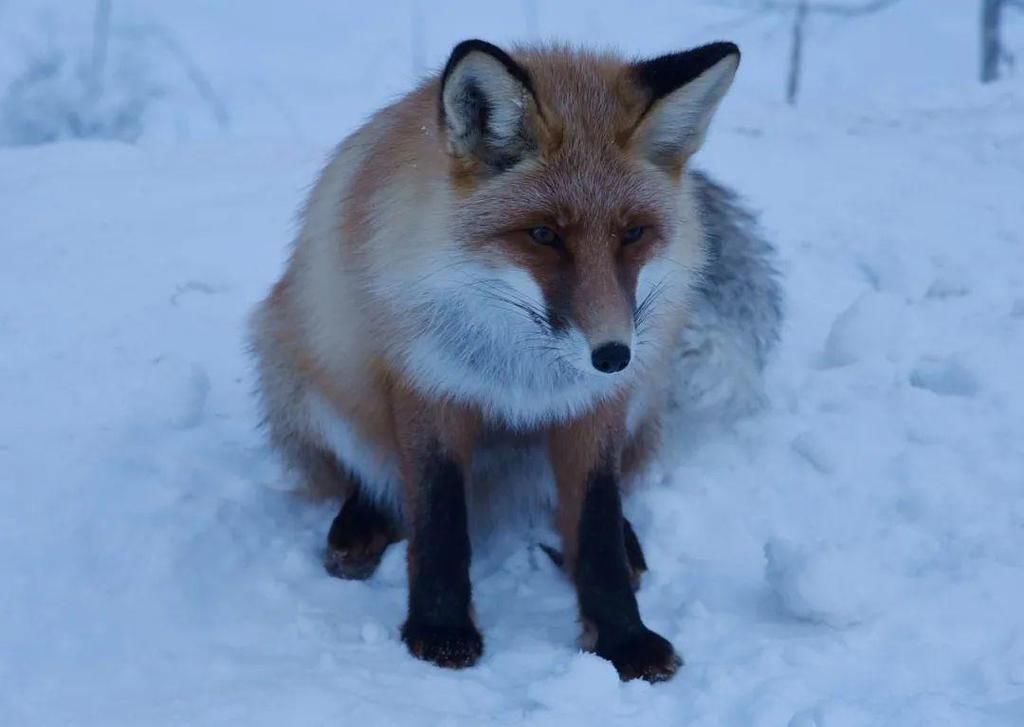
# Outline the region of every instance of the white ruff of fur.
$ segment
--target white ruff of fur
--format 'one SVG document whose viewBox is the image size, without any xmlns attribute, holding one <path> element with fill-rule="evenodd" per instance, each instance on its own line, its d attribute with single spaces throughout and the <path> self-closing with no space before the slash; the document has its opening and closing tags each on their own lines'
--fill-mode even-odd
<svg viewBox="0 0 1024 727">
<path fill-rule="evenodd" d="M 645 349 L 669 344 L 661 341 L 636 342 L 634 362 L 622 373 L 610 375 L 593 370 L 587 340 L 575 326 L 564 332 L 552 333 L 538 317 L 545 309 L 541 290 L 527 272 L 510 264 L 500 267 L 449 257 L 432 259 L 432 270 L 413 291 L 406 288 L 401 298 L 391 299 L 399 306 L 409 337 L 393 351 L 415 386 L 425 394 L 478 405 L 490 421 L 525 431 L 555 421 L 572 419 L 643 377 Z M 689 276 L 670 263 L 655 259 L 641 271 L 637 301 L 651 294 L 657 297 L 653 306 L 679 304 L 679 289 L 689 288 Z M 650 338 L 657 338 L 657 309 L 651 311 Z"/>
<path fill-rule="evenodd" d="M 559 336 L 546 331 L 542 321 L 510 301 L 515 301 L 543 315 L 544 306 L 540 290 L 526 272 L 513 268 L 498 269 L 467 262 L 431 279 L 430 291 L 422 291 L 419 305 L 407 311 L 410 337 L 399 353 L 404 368 L 416 387 L 428 394 L 477 405 L 491 421 L 515 428 L 526 429 L 577 415 L 625 385 L 630 378 L 627 371 L 613 377 L 590 369 L 589 350 L 581 333 L 574 330 Z"/>
</svg>

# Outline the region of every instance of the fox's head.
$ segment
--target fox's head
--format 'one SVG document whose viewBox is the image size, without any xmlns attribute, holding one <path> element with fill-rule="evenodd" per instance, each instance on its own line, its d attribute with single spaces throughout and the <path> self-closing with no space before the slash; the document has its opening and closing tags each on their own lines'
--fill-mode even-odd
<svg viewBox="0 0 1024 727">
<path fill-rule="evenodd" d="M 451 160 L 452 181 L 461 192 L 456 230 L 482 253 L 524 272 L 540 293 L 494 289 L 555 337 L 577 335 L 587 344 L 587 366 L 609 375 L 628 367 L 646 314 L 656 314 L 656 297 L 686 286 L 702 264 L 703 239 L 686 225 L 700 225 L 683 203 L 680 187 L 685 184 L 684 164 L 699 148 L 716 107 L 730 85 L 740 60 L 737 46 L 723 42 L 635 63 L 564 50 L 525 51 L 516 59 L 490 43 L 472 39 L 456 46 L 441 77 L 439 110 Z"/>
<path fill-rule="evenodd" d="M 449 207 L 447 235 L 456 245 L 463 274 L 429 324 L 443 345 L 409 353 L 418 368 L 441 366 L 441 358 L 480 378 L 480 386 L 507 386 L 537 393 L 571 386 L 604 390 L 642 363 L 647 348 L 667 348 L 669 335 L 661 321 L 680 318 L 685 296 L 705 265 L 704 235 L 684 167 L 701 145 L 713 114 L 731 83 L 741 57 L 735 44 L 723 42 L 639 62 L 563 48 L 521 49 L 510 54 L 487 42 L 472 39 L 456 45 L 434 90 L 438 116 L 438 139 L 446 156 Z M 445 260 L 445 270 L 460 270 Z"/>
</svg>

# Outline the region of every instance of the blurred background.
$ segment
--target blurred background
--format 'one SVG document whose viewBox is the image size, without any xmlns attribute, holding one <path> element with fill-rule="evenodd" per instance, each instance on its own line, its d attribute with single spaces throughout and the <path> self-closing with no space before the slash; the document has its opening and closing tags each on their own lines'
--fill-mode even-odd
<svg viewBox="0 0 1024 727">
<path fill-rule="evenodd" d="M 556 40 L 613 48 L 634 55 L 667 52 L 723 37 L 740 43 L 745 60 L 729 107 L 753 106 L 762 109 L 792 105 L 797 114 L 839 108 L 870 114 L 884 109 L 940 109 L 972 99 L 997 99 L 999 86 L 1020 81 L 1023 71 L 1014 60 L 1024 52 L 1024 4 L 1019 0 L 679 0 L 648 2 L 545 2 L 534 0 L 492 2 L 401 0 L 377 3 L 254 0 L 243 4 L 200 0 L 5 0 L 0 6 L 0 140 L 7 145 L 35 144 L 69 138 L 109 138 L 132 142 L 175 141 L 225 134 L 254 137 L 333 138 L 345 133 L 377 107 L 405 91 L 421 76 L 441 67 L 450 48 L 461 39 L 479 36 L 497 43 Z"/>
<path fill-rule="evenodd" d="M 1014 726 L 1024 725 L 1024 237 L 1024 0 L 641 0 L 593 2 L 390 0 L 0 0 L 0 725 L 468 725 L 701 725 L 705 727 Z M 764 374 L 765 408 L 724 428 L 691 427 L 693 446 L 671 438 L 671 462 L 625 503 L 652 567 L 638 596 L 646 621 L 681 647 L 688 666 L 667 685 L 621 684 L 609 664 L 578 651 L 573 591 L 533 544 L 551 533 L 521 533 L 474 551 L 474 595 L 488 650 L 479 668 L 453 674 L 411 660 L 397 635 L 407 600 L 403 545 L 395 545 L 370 582 L 342 582 L 324 575 L 320 550 L 336 507 L 298 503 L 260 429 L 244 335 L 247 315 L 280 273 L 302 200 L 333 146 L 377 109 L 443 66 L 453 44 L 469 36 L 501 44 L 556 39 L 643 57 L 728 38 L 744 50 L 740 71 L 695 162 L 741 194 L 776 247 L 787 304 L 782 341 Z"/>
</svg>

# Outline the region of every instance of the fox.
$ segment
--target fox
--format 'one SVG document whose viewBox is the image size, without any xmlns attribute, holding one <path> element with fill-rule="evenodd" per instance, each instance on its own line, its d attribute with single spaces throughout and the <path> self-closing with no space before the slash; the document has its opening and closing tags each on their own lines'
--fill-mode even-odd
<svg viewBox="0 0 1024 727">
<path fill-rule="evenodd" d="M 663 446 L 662 427 L 673 409 L 698 409 L 702 399 L 737 399 L 758 373 L 777 335 L 780 300 L 770 247 L 732 193 L 690 165 L 739 67 L 740 49 L 725 40 L 645 60 L 558 45 L 503 48 L 474 38 L 455 45 L 441 71 L 374 115 L 336 148 L 307 197 L 284 272 L 250 316 L 249 342 L 256 361 L 257 389 L 270 439 L 286 465 L 311 491 L 342 501 L 327 534 L 324 563 L 329 574 L 351 580 L 371 577 L 389 545 L 407 539 L 408 604 L 400 634 L 411 655 L 444 668 L 472 667 L 484 653 L 472 603 L 470 523 L 478 502 L 527 480 L 544 480 L 552 493 L 550 515 L 562 545 L 551 553 L 576 588 L 582 647 L 611 662 L 621 679 L 669 680 L 684 662 L 671 642 L 644 624 L 634 592 L 647 565 L 635 530 L 623 514 L 622 496 Z"/>
</svg>

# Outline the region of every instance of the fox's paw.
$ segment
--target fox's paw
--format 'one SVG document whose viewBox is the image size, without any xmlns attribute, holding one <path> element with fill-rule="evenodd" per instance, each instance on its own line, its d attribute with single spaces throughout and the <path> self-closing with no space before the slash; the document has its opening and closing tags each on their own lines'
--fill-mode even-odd
<svg viewBox="0 0 1024 727">
<path fill-rule="evenodd" d="M 329 574 L 343 579 L 362 580 L 368 578 L 375 572 L 388 545 L 397 539 L 396 530 L 390 518 L 371 503 L 366 502 L 358 495 L 347 500 L 334 520 L 327 538 L 327 546 L 324 557 L 324 566 Z"/>
<path fill-rule="evenodd" d="M 624 682 L 639 678 L 651 682 L 665 681 L 671 678 L 682 665 L 683 661 L 676 653 L 670 642 L 658 634 L 646 628 L 634 635 L 611 646 L 598 645 L 597 654 L 612 662 Z"/>
<path fill-rule="evenodd" d="M 472 622 L 459 626 L 438 626 L 409 620 L 402 627 L 402 638 L 411 653 L 416 657 L 443 667 L 457 669 L 469 667 L 476 663 L 483 651 L 483 638 Z"/>
</svg>

